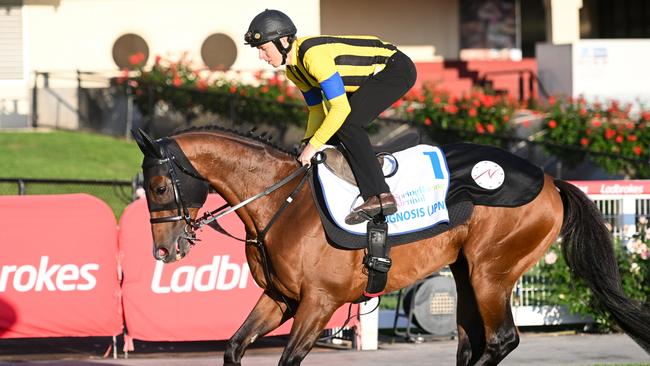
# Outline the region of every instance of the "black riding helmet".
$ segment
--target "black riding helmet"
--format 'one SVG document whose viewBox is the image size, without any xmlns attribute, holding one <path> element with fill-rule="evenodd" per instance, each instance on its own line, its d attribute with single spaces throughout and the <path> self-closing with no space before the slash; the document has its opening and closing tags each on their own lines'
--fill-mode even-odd
<svg viewBox="0 0 650 366">
<path fill-rule="evenodd" d="M 245 43 L 253 47 L 257 47 L 268 42 L 273 42 L 276 47 L 283 56 L 282 64 L 285 64 L 287 55 L 291 49 L 297 30 L 291 19 L 285 14 L 277 10 L 271 10 L 267 9 L 256 16 L 251 22 L 248 30 L 245 35 Z M 285 48 L 280 41 L 280 38 L 288 36 L 289 46 Z"/>
</svg>

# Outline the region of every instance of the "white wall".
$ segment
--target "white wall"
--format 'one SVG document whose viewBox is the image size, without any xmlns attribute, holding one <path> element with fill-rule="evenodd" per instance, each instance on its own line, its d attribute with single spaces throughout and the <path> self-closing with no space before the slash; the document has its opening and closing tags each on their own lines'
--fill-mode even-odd
<svg viewBox="0 0 650 366">
<path fill-rule="evenodd" d="M 33 70 L 116 70 L 112 57 L 112 46 L 116 39 L 126 33 L 135 33 L 144 38 L 149 47 L 151 62 L 154 55 L 178 55 L 186 50 L 194 60 L 201 62 L 200 49 L 204 40 L 212 33 L 224 33 L 234 40 L 238 49 L 238 56 L 233 68 L 250 69 L 263 67 L 265 63 L 257 61 L 257 53 L 243 43 L 243 36 L 252 18 L 267 7 L 282 10 L 292 17 L 300 29 L 310 33 L 320 31 L 318 0 L 305 0 L 298 2 L 287 0 L 240 2 L 223 0 L 62 0 L 58 6 L 36 5 L 25 5 L 26 31 L 28 40 L 29 68 Z"/>
<path fill-rule="evenodd" d="M 647 71 L 647 63 L 650 58 L 650 40 L 644 39 L 627 39 L 607 40 L 592 39 L 582 40 L 565 45 L 537 44 L 537 57 L 540 79 L 549 93 L 577 97 L 581 95 L 592 101 L 598 99 L 602 102 L 612 99 L 634 103 L 639 100 L 646 104 L 650 103 L 650 75 Z"/>
<path fill-rule="evenodd" d="M 323 34 L 374 35 L 394 44 L 404 51 L 416 61 L 431 61 L 435 59 L 434 55 L 457 59 L 459 51 L 459 5 L 458 0 L 407 0 L 399 2 L 392 0 L 360 0 L 356 1 L 342 0 L 321 0 L 321 25 Z"/>
</svg>

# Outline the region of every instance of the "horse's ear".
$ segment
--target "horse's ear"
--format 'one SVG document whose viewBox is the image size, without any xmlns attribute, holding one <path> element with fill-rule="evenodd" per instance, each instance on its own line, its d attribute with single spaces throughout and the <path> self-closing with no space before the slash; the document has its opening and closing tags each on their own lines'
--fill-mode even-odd
<svg viewBox="0 0 650 366">
<path fill-rule="evenodd" d="M 162 159 L 163 155 L 162 148 L 148 135 L 141 129 L 137 128 L 138 129 L 132 129 L 131 132 L 140 149 L 146 157 L 147 156 Z"/>
</svg>

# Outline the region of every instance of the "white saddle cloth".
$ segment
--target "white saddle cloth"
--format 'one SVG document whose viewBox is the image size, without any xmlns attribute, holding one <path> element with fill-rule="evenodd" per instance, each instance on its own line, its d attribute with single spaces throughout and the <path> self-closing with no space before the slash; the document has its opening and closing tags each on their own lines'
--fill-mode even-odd
<svg viewBox="0 0 650 366">
<path fill-rule="evenodd" d="M 398 170 L 395 175 L 385 179 L 396 200 L 398 212 L 387 217 L 388 227 L 388 236 L 408 233 L 428 228 L 440 223 L 449 223 L 449 217 L 445 201 L 448 188 L 450 175 L 444 154 L 439 148 L 428 145 L 419 145 L 393 154 L 398 163 Z M 335 175 L 322 163 L 317 170 L 325 203 L 330 215 L 339 227 L 351 233 L 362 235 L 366 235 L 366 223 L 354 225 L 349 225 L 344 222 L 344 218 L 348 215 L 352 208 L 362 203 L 358 187 L 351 185 Z M 384 157 L 384 176 L 388 175 L 395 170 L 395 162 L 389 157 Z M 323 146 L 322 149 L 332 146 Z"/>
</svg>

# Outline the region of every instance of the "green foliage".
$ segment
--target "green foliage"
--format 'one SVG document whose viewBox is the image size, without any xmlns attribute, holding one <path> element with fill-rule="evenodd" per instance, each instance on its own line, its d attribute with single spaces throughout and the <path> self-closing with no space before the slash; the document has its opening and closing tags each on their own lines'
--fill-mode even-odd
<svg viewBox="0 0 650 366">
<path fill-rule="evenodd" d="M 407 107 L 406 112 L 409 118 L 419 125 L 423 131 L 436 141 L 443 143 L 466 141 L 472 141 L 476 143 L 495 145 L 504 147 L 508 142 L 507 136 L 512 134 L 514 126 L 510 122 L 513 113 L 516 105 L 514 101 L 502 96 L 487 95 L 479 90 L 474 90 L 470 95 L 456 98 L 441 90 L 424 86 L 422 94 L 414 90 L 406 96 L 406 100 L 420 104 L 420 108 Z"/>
<path fill-rule="evenodd" d="M 615 100 L 604 106 L 600 103 L 589 104 L 582 98 L 559 101 L 552 97 L 549 101 L 549 110 L 543 126 L 544 133 L 540 140 L 549 143 L 546 150 L 559 157 L 570 166 L 574 166 L 584 160 L 587 154 L 592 154 L 592 160 L 609 172 L 615 174 L 624 174 L 640 178 L 650 177 L 650 171 L 648 167 L 648 147 L 650 143 L 650 131 L 647 127 L 650 122 L 650 112 L 642 111 L 633 117 L 630 112 L 632 106 L 628 104 L 622 108 Z M 558 146 L 566 147 L 558 150 Z"/>
<path fill-rule="evenodd" d="M 561 247 L 561 241 L 557 241 L 539 264 L 538 271 L 545 279 L 548 302 L 565 306 L 573 313 L 592 316 L 600 330 L 605 331 L 613 329 L 616 325 L 611 317 L 599 304 L 583 281 L 572 277 L 563 257 Z M 619 268 L 624 292 L 630 297 L 638 301 L 646 307 L 650 306 L 650 262 L 648 248 L 648 242 L 650 238 L 650 233 L 647 229 L 647 219 L 643 217 L 639 218 L 639 231 L 628 239 L 614 239 L 614 249 Z"/>
<path fill-rule="evenodd" d="M 142 65 L 136 65 L 135 74 L 129 78 L 127 73 L 116 82 L 119 84 L 131 87 L 135 95 L 135 104 L 145 116 L 155 112 L 151 109 L 161 103 L 183 114 L 188 121 L 203 113 L 213 113 L 227 116 L 236 115 L 238 120 L 254 123 L 265 122 L 283 128 L 288 124 L 303 126 L 307 118 L 307 110 L 300 92 L 279 73 L 256 73 L 253 79 L 245 83 L 235 74 L 218 73 L 194 68 L 189 61 L 183 58 L 176 63 L 157 57 L 154 65 L 147 71 Z"/>
</svg>

